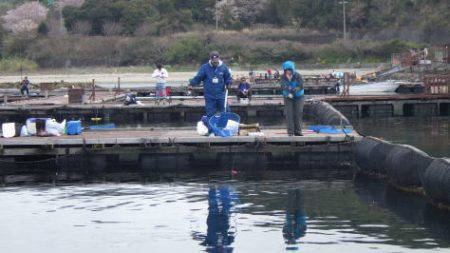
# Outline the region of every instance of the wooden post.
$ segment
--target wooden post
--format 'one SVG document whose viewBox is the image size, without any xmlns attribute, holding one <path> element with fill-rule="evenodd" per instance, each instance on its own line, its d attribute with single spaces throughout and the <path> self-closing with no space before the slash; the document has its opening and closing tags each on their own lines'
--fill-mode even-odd
<svg viewBox="0 0 450 253">
<path fill-rule="evenodd" d="M 117 95 L 119 95 L 121 91 L 121 80 L 119 76 L 117 80 L 117 85 L 114 95 L 114 100 L 117 100 Z"/>
<path fill-rule="evenodd" d="M 89 100 L 94 101 L 96 100 L 96 88 L 95 79 L 92 79 L 92 90 Z"/>
<path fill-rule="evenodd" d="M 2 104 L 7 105 L 8 101 L 8 97 L 6 93 L 4 93 L 4 103 Z"/>
</svg>

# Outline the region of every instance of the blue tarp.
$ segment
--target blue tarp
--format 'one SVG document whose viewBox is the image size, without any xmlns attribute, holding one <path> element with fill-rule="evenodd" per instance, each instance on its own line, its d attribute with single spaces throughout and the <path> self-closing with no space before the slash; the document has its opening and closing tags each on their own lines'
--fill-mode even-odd
<svg viewBox="0 0 450 253">
<path fill-rule="evenodd" d="M 91 130 L 96 130 L 111 129 L 115 129 L 116 127 L 117 126 L 113 123 L 109 124 L 105 124 L 97 125 L 92 125 L 88 128 Z"/>
<path fill-rule="evenodd" d="M 335 126 L 323 125 L 312 125 L 307 127 L 309 128 L 307 129 L 314 131 L 318 133 L 331 134 L 341 134 L 343 133 L 348 134 L 353 132 L 353 130 L 352 129 L 344 128 L 340 128 Z"/>
</svg>

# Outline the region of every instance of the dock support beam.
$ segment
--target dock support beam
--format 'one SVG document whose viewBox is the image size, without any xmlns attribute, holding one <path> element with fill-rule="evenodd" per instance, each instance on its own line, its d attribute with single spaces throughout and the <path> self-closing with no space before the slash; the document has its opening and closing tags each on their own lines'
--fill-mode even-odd
<svg viewBox="0 0 450 253">
<path fill-rule="evenodd" d="M 252 109 L 248 108 L 247 111 L 247 116 L 250 117 L 256 117 L 257 115 L 257 111 L 256 109 Z"/>
<path fill-rule="evenodd" d="M 144 123 L 148 123 L 148 113 L 144 112 L 143 115 L 143 121 Z"/>
<path fill-rule="evenodd" d="M 393 116 L 404 116 L 404 112 L 403 107 L 404 109 L 404 103 L 399 102 L 395 102 L 391 105 L 393 105 Z"/>
</svg>

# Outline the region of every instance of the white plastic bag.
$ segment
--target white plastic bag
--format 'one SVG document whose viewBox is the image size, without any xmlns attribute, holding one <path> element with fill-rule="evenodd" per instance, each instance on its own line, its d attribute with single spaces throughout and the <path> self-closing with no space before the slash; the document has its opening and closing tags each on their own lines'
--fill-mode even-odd
<svg viewBox="0 0 450 253">
<path fill-rule="evenodd" d="M 66 125 L 66 121 L 65 119 L 62 123 L 58 123 L 55 119 L 48 119 L 46 122 L 45 129 L 48 134 L 58 136 L 64 133 L 64 132 Z"/>
<path fill-rule="evenodd" d="M 52 136 L 59 136 L 62 134 L 56 129 L 48 129 L 50 130 L 46 130 L 47 135 Z"/>
<path fill-rule="evenodd" d="M 204 136 L 208 135 L 209 130 L 208 129 L 201 120 L 197 124 L 197 133 L 202 136 Z"/>
<path fill-rule="evenodd" d="M 29 135 L 28 130 L 26 126 L 22 126 L 20 134 L 20 137 L 26 137 L 30 136 L 30 133 Z"/>
<path fill-rule="evenodd" d="M 32 120 L 27 120 L 26 123 L 27 131 L 29 135 L 36 135 L 37 132 L 36 127 L 36 123 L 31 121 Z"/>
</svg>

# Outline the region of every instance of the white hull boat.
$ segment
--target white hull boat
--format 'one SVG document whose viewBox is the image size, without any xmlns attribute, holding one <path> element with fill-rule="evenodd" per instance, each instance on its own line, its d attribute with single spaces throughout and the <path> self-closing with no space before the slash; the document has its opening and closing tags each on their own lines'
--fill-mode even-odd
<svg viewBox="0 0 450 253">
<path fill-rule="evenodd" d="M 399 87 L 400 83 L 389 80 L 389 81 L 371 83 L 361 84 L 356 84 L 350 85 L 349 90 L 349 95 L 372 95 L 388 93 L 395 93 L 396 89 Z M 344 86 L 340 86 L 340 94 L 342 94 L 344 90 Z"/>
</svg>

